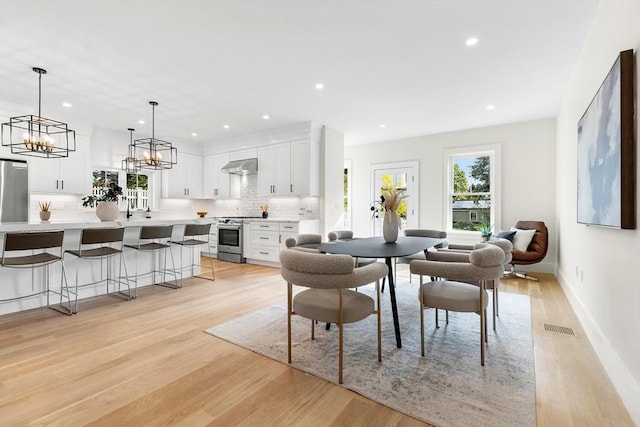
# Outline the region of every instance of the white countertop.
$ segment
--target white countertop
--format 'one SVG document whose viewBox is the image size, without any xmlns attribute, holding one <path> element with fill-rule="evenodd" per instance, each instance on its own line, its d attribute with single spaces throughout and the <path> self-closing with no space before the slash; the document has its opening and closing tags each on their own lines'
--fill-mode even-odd
<svg viewBox="0 0 640 427">
<path fill-rule="evenodd" d="M 139 227 L 145 225 L 165 225 L 211 223 L 217 222 L 212 218 L 169 219 L 139 218 L 134 218 L 136 219 L 109 221 L 102 222 L 97 219 L 93 221 L 80 221 L 68 220 L 46 221 L 34 221 L 18 223 L 0 223 L 0 233 L 6 232 L 23 231 L 34 231 L 78 229 L 105 227 Z"/>
</svg>

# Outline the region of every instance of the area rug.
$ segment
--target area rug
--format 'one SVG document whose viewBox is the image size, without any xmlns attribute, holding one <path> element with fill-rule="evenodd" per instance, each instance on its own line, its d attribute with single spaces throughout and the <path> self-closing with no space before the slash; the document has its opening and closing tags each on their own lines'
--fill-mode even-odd
<svg viewBox="0 0 640 427">
<path fill-rule="evenodd" d="M 382 363 L 377 362 L 376 321 L 374 316 L 357 323 L 344 325 L 344 387 L 389 407 L 436 426 L 536 426 L 534 367 L 529 296 L 500 292 L 500 313 L 496 332 L 492 330 L 489 304 L 489 334 L 484 367 L 480 366 L 479 316 L 472 313 L 450 313 L 448 326 L 444 321 L 444 312 L 440 311 L 440 329 L 435 329 L 434 309 L 425 311 L 425 357 L 420 356 L 419 304 L 417 298 L 417 284 L 398 285 L 397 296 L 403 347 L 399 350 L 395 345 L 394 333 L 388 292 L 382 295 L 383 334 Z M 206 330 L 210 334 L 286 364 L 287 356 L 286 302 L 254 312 Z M 310 340 L 310 321 L 295 315 L 292 319 L 292 366 L 334 383 L 338 381 L 338 329 L 334 324 L 328 332 L 320 323 L 316 328 L 316 341 Z M 359 290 L 373 295 L 373 287 L 364 287 Z"/>
</svg>

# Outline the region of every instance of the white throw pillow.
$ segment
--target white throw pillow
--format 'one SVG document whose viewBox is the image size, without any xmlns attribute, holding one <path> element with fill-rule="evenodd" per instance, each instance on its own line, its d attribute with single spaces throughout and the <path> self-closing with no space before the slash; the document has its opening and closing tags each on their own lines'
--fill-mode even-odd
<svg viewBox="0 0 640 427">
<path fill-rule="evenodd" d="M 526 252 L 529 245 L 536 231 L 535 229 L 529 230 L 524 230 L 511 227 L 510 231 L 516 231 L 513 241 L 513 250 L 518 251 Z"/>
</svg>

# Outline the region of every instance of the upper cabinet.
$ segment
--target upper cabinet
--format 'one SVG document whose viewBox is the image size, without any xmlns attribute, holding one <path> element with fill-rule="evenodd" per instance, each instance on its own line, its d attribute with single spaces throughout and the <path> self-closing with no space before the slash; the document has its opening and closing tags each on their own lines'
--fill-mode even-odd
<svg viewBox="0 0 640 427">
<path fill-rule="evenodd" d="M 76 151 L 69 153 L 69 157 L 61 158 L 43 158 L 33 157 L 29 159 L 30 179 L 30 191 L 35 192 L 69 194 L 91 194 L 91 174 L 88 168 L 86 159 L 88 139 L 76 134 Z"/>
<path fill-rule="evenodd" d="M 230 197 L 230 175 L 220 170 L 228 163 L 230 158 L 229 153 L 221 153 L 212 155 L 206 156 L 204 160 L 203 183 L 203 198 L 225 199 Z"/>
<path fill-rule="evenodd" d="M 295 141 L 258 147 L 258 195 L 265 196 L 319 196 L 319 143 L 305 139 Z"/>
<path fill-rule="evenodd" d="M 179 152 L 177 158 L 177 164 L 173 165 L 172 169 L 166 170 L 162 172 L 162 198 L 203 198 L 203 189 L 202 174 L 203 170 L 202 157 L 191 154 Z"/>
</svg>

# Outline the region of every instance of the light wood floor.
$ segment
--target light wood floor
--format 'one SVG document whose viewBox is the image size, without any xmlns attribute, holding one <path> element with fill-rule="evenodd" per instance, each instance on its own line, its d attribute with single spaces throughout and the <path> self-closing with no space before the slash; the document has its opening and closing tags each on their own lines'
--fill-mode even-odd
<svg viewBox="0 0 640 427">
<path fill-rule="evenodd" d="M 0 425 L 82 425 L 129 426 L 178 424 L 188 426 L 208 425 L 391 426 L 416 426 L 425 424 L 330 383 L 228 343 L 203 332 L 207 328 L 241 315 L 286 300 L 286 288 L 276 268 L 216 262 L 217 281 L 211 282 L 192 278 L 179 290 L 156 287 L 141 288 L 135 301 L 123 301 L 109 295 L 81 301 L 78 315 L 68 317 L 45 308 L 0 316 Z M 538 426 L 626 426 L 632 423 L 553 275 L 539 275 L 540 283 L 516 279 L 502 280 L 503 291 L 531 295 L 537 399 Z M 576 337 L 544 331 L 543 323 L 573 328 Z"/>
</svg>

